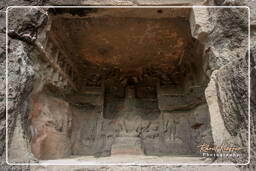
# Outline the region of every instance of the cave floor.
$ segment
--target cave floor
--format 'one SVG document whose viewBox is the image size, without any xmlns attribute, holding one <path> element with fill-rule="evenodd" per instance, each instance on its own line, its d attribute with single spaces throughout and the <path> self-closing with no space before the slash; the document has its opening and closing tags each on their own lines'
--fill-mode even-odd
<svg viewBox="0 0 256 171">
<path fill-rule="evenodd" d="M 69 158 L 60 159 L 54 160 L 40 160 L 39 163 L 43 165 L 48 165 L 56 164 L 63 165 L 61 164 L 68 165 L 142 165 L 140 164 L 147 165 L 156 165 L 177 164 L 201 164 L 206 163 L 208 164 L 213 162 L 212 159 L 207 158 L 203 157 L 187 156 L 160 156 L 162 157 L 156 156 L 132 155 L 112 155 L 114 156 L 95 158 L 97 157 L 91 156 L 72 156 Z"/>
</svg>

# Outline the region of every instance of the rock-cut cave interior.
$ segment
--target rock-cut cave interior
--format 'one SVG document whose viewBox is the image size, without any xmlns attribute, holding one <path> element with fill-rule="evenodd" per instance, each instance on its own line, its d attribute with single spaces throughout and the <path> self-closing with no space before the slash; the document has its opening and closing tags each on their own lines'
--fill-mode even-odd
<svg viewBox="0 0 256 171">
<path fill-rule="evenodd" d="M 51 8 L 49 12 L 49 18 L 44 29 L 41 34 L 37 43 L 40 50 L 40 57 L 37 62 L 40 69 L 38 80 L 33 91 L 29 96 L 28 129 L 30 138 L 31 150 L 35 157 L 41 160 L 50 160 L 78 156 L 109 157 L 117 155 L 162 156 L 200 156 L 198 145 L 212 142 L 209 113 L 204 93 L 208 80 L 204 70 L 207 61 L 203 58 L 203 44 L 191 36 L 191 8 L 107 8 L 86 8 L 82 9 L 70 8 Z"/>
</svg>

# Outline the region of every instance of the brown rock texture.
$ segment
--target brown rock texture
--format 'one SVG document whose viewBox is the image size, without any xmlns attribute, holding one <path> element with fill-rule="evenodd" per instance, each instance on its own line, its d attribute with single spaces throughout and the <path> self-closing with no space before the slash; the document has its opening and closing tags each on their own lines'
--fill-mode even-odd
<svg viewBox="0 0 256 171">
<path fill-rule="evenodd" d="M 63 100 L 54 97 L 48 94 L 36 94 L 30 98 L 31 102 L 30 112 L 28 114 L 28 119 L 30 123 L 31 121 L 30 127 L 32 135 L 31 134 L 32 147 L 32 151 L 35 156 L 39 159 L 53 159 L 61 157 L 65 157 L 70 155 L 71 141 L 70 137 L 71 129 L 71 120 L 72 112 L 68 103 Z M 61 110 L 58 109 L 61 108 Z"/>
</svg>

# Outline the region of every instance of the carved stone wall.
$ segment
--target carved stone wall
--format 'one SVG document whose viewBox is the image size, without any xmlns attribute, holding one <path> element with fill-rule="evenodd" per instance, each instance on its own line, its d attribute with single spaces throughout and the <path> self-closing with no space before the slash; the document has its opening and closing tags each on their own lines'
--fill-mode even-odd
<svg viewBox="0 0 256 171">
<path fill-rule="evenodd" d="M 185 13 L 179 13 L 179 9 L 173 9 L 171 14 L 167 13 L 166 9 L 147 9 L 147 14 L 142 13 L 141 9 L 110 10 L 64 9 L 50 9 L 47 14 L 47 21 L 39 33 L 35 32 L 31 37 L 37 37 L 35 44 L 37 56 L 33 59 L 33 64 L 38 72 L 35 76 L 35 80 L 32 91 L 29 97 L 26 117 L 28 125 L 25 127 L 30 138 L 31 150 L 35 157 L 39 159 L 54 159 L 78 155 L 102 157 L 119 154 L 138 155 L 155 155 L 159 156 L 178 155 L 199 155 L 198 145 L 202 143 L 212 143 L 208 110 L 204 96 L 204 91 L 207 78 L 204 72 L 202 55 L 203 45 L 191 37 L 188 20 L 190 9 L 180 9 Z M 127 38 L 123 33 L 128 30 L 126 26 L 134 27 L 133 36 Z M 90 36 L 95 35 L 91 27 L 99 29 L 101 34 L 93 40 Z M 135 52 L 129 50 L 129 42 L 138 42 Z M 108 25 L 103 28 L 104 22 L 115 24 L 114 32 L 108 29 Z M 125 41 L 120 46 L 116 43 L 123 34 Z M 153 60 L 155 52 L 162 52 L 158 56 L 159 60 Z M 22 32 L 17 34 L 13 32 L 13 36 L 24 36 Z M 151 30 L 146 33 L 140 32 L 145 28 Z M 152 51 L 144 48 L 156 46 Z M 58 31 L 57 26 L 67 25 Z M 117 50 L 108 47 L 117 45 Z M 134 21 L 139 21 L 136 25 L 131 25 Z M 56 147 L 58 141 L 64 142 Z M 124 25 L 116 25 L 115 21 Z M 119 37 L 115 38 L 117 30 Z M 107 19 L 112 16 L 113 21 Z M 75 44 L 75 38 L 79 44 Z M 108 59 L 104 59 L 108 53 Z M 92 17 L 96 20 L 91 22 Z M 79 47 L 83 44 L 85 48 Z M 171 27 L 166 27 L 167 23 Z M 142 45 L 139 41 L 144 41 Z"/>
</svg>

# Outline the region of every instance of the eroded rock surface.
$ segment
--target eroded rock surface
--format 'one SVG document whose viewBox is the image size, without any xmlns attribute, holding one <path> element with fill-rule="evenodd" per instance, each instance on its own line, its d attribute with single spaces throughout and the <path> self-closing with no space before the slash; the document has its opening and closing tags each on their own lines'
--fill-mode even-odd
<svg viewBox="0 0 256 171">
<path fill-rule="evenodd" d="M 28 115 L 28 119 L 30 123 L 31 143 L 32 153 L 39 159 L 51 159 L 67 157 L 71 154 L 71 130 L 72 116 L 72 112 L 68 103 L 60 99 L 47 94 L 35 94 L 30 98 L 31 104 L 30 110 Z"/>
<path fill-rule="evenodd" d="M 47 21 L 47 17 L 43 9 L 39 9 L 35 8 L 27 9 L 26 8 L 22 9 L 14 8 L 10 8 L 9 11 L 9 19 L 10 17 L 8 31 L 9 35 L 16 38 L 16 39 L 20 39 L 26 41 L 30 43 L 35 41 L 37 39 L 37 35 L 40 27 Z"/>
</svg>

